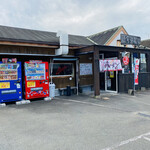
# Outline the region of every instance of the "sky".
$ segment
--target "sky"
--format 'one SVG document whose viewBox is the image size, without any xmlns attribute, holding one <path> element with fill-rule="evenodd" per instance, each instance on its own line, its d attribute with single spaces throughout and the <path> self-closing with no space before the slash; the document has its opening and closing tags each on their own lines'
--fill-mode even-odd
<svg viewBox="0 0 150 150">
<path fill-rule="evenodd" d="M 127 32 L 131 35 L 140 36 L 142 40 L 146 39 L 150 39 L 150 16 L 149 18 L 150 11 L 149 7 L 150 5 L 150 1 L 146 0 L 0 0 L 0 25 L 16 27 L 32 29 L 45 31 L 56 32 L 60 30 L 69 33 L 67 34 L 81 35 L 88 36 L 97 33 L 119 26 L 123 25 Z"/>
</svg>

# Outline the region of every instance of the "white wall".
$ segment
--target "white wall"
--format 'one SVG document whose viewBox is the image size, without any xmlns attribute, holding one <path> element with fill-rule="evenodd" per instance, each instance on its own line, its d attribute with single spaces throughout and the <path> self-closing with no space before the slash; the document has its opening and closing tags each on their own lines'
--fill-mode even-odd
<svg viewBox="0 0 150 150">
<path fill-rule="evenodd" d="M 120 34 L 124 34 L 124 32 L 122 30 L 115 39 L 111 42 L 109 46 L 117 46 L 117 40 L 120 40 Z M 131 45 L 127 45 L 127 47 L 129 47 L 133 48 L 133 46 Z M 123 46 L 125 45 L 120 45 Z"/>
</svg>

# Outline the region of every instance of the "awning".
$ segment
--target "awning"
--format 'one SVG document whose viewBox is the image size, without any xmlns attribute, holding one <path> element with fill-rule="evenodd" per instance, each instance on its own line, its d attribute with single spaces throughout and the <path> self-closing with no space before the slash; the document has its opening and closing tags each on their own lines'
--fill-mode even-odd
<svg viewBox="0 0 150 150">
<path fill-rule="evenodd" d="M 79 59 L 77 58 L 71 58 L 67 57 L 69 58 L 65 57 L 67 58 L 53 58 L 54 61 L 75 61 Z"/>
</svg>

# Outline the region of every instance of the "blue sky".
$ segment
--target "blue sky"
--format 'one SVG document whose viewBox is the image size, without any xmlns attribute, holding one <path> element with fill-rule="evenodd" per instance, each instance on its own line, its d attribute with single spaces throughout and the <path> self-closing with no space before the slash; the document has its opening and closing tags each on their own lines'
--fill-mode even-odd
<svg viewBox="0 0 150 150">
<path fill-rule="evenodd" d="M 149 7 L 150 5 L 150 1 L 142 0 L 4 0 L 0 0 L 1 5 L 0 6 L 0 25 L 10 26 L 17 27 L 33 29 L 50 31 L 57 32 L 58 30 L 62 30 L 68 32 L 69 34 L 84 35 L 89 35 L 97 33 L 118 26 L 123 25 L 129 34 L 134 35 L 141 36 L 142 39 L 150 39 L 150 16 L 149 18 L 150 11 Z"/>
</svg>

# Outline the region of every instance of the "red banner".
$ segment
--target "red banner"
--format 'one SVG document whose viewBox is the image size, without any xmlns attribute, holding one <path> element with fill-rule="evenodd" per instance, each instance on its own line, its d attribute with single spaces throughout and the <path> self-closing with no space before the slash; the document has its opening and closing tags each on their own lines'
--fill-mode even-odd
<svg viewBox="0 0 150 150">
<path fill-rule="evenodd" d="M 139 59 L 135 59 L 135 70 L 134 74 L 135 78 L 135 85 L 138 85 L 138 80 L 139 68 Z"/>
</svg>

